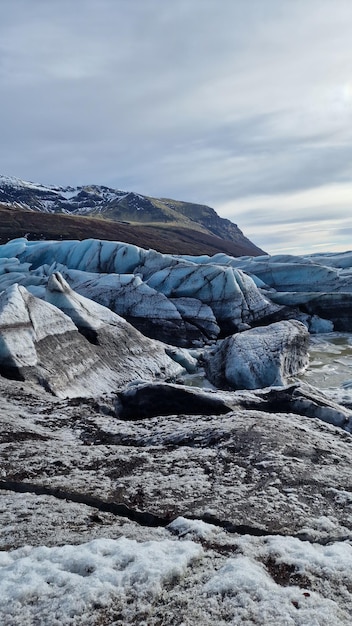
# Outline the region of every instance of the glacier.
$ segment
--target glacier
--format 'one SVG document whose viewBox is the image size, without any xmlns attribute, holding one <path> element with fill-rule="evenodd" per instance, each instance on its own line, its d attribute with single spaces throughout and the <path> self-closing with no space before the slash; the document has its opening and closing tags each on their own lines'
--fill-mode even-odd
<svg viewBox="0 0 352 626">
<path fill-rule="evenodd" d="M 0 259 L 18 259 L 18 274 L 24 269 L 23 278 L 15 277 L 25 287 L 45 285 L 49 274 L 57 268 L 62 269 L 67 281 L 73 280 L 77 284 L 78 275 L 71 275 L 71 270 L 99 274 L 100 283 L 104 274 L 110 277 L 105 279 L 105 285 L 111 293 L 110 300 L 120 299 L 121 290 L 137 291 L 131 304 L 136 317 L 143 321 L 143 331 L 147 332 L 146 318 L 155 319 L 155 306 L 164 310 L 158 319 L 164 318 L 170 332 L 170 321 L 182 319 L 184 323 L 177 333 L 171 333 L 175 339 L 179 336 L 179 344 L 185 346 L 189 341 L 187 331 L 191 329 L 195 342 L 204 342 L 208 334 L 210 339 L 215 338 L 220 329 L 226 332 L 242 329 L 244 324 L 249 324 L 260 319 L 269 319 L 280 310 L 280 306 L 267 299 L 256 287 L 252 279 L 239 270 L 220 265 L 204 265 L 123 243 L 95 240 L 51 242 L 31 242 L 20 238 L 0 247 Z M 80 293 L 95 298 L 98 290 L 90 286 L 87 292 L 81 279 Z M 10 283 L 12 277 L 6 276 L 5 269 L 0 279 L 0 288 Z M 135 299 L 143 300 L 139 312 L 135 310 Z M 161 335 L 157 336 L 154 323 L 154 338 L 165 338 L 166 332 L 161 329 Z M 204 324 L 200 325 L 197 317 L 200 312 L 200 318 L 205 318 Z M 28 263 L 31 269 L 29 273 L 24 272 Z M 115 288 L 118 293 L 114 296 Z"/>
<path fill-rule="evenodd" d="M 349 626 L 352 608 L 351 547 L 352 514 L 351 465 L 352 402 L 340 395 L 339 402 L 308 382 L 314 345 L 336 336 L 336 346 L 330 355 L 350 367 L 347 353 L 335 331 L 351 326 L 352 254 L 234 258 L 223 255 L 194 257 L 166 255 L 120 242 L 88 241 L 31 242 L 20 238 L 0 247 L 0 620 L 9 626 L 23 619 L 44 626 L 49 623 L 96 625 L 100 624 L 223 623 L 269 624 L 278 623 Z"/>
<path fill-rule="evenodd" d="M 15 292 L 38 309 L 40 301 L 54 307 L 63 319 L 70 318 L 71 327 L 61 334 L 74 333 L 78 355 L 84 349 L 91 356 L 85 361 L 107 369 L 105 389 L 111 388 L 113 379 L 120 384 L 147 376 L 175 379 L 186 369 L 196 371 L 204 365 L 209 379 L 215 386 L 228 385 L 232 388 L 253 388 L 285 384 L 290 377 L 306 367 L 308 362 L 307 331 L 317 333 L 348 328 L 352 321 L 350 302 L 352 295 L 351 254 L 310 257 L 293 257 L 289 255 L 232 258 L 224 254 L 196 257 L 167 255 L 126 243 L 96 240 L 72 241 L 31 241 L 21 238 L 0 246 L 0 287 L 3 299 L 8 299 L 7 307 L 14 307 Z M 150 344 L 150 353 L 155 359 L 160 345 L 163 356 L 154 370 L 152 364 L 137 369 L 131 357 L 130 374 L 117 377 L 110 357 L 102 353 L 115 350 L 116 363 L 120 366 L 117 345 L 126 362 L 122 369 L 126 372 L 127 354 L 133 354 L 132 343 L 145 346 L 147 339 L 161 343 Z M 10 349 L 11 341 L 3 311 L 3 368 L 20 368 L 22 377 L 27 366 Z M 302 351 L 297 350 L 297 343 L 280 338 L 279 328 L 294 335 L 300 327 Z M 131 342 L 117 340 L 117 326 L 121 328 L 129 323 Z M 38 350 L 42 338 L 35 337 L 36 349 L 31 343 L 33 338 L 27 327 L 27 343 L 22 352 Z M 70 386 L 67 381 L 67 393 L 82 393 L 89 385 Z M 192 356 L 180 351 L 202 349 L 192 364 Z M 43 376 L 42 380 L 58 393 L 58 389 Z M 51 323 L 53 328 L 59 328 L 59 321 Z M 45 323 L 42 332 L 46 336 Z"/>
<path fill-rule="evenodd" d="M 44 300 L 35 297 L 22 286 L 15 284 L 0 293 L 0 373 L 6 377 L 21 380 L 30 380 L 41 384 L 46 389 L 59 397 L 70 397 L 102 394 L 136 379 L 173 378 L 184 369 L 167 354 L 163 345 L 144 336 L 121 317 L 104 307 L 75 293 L 59 274 L 53 274 L 49 279 Z"/>
</svg>

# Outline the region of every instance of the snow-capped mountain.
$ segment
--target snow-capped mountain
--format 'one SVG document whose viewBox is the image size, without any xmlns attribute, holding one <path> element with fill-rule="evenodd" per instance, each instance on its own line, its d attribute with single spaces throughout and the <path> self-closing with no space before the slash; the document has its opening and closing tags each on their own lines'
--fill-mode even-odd
<svg viewBox="0 0 352 626">
<path fill-rule="evenodd" d="M 118 203 L 129 194 L 119 190 L 111 189 L 105 186 L 91 185 L 73 187 L 69 186 L 63 187 L 51 185 L 47 186 L 26 181 L 14 177 L 0 176 L 0 202 L 7 204 L 16 204 L 18 207 L 52 213 L 71 213 L 78 214 L 96 213 L 103 209 L 106 205 L 116 201 Z"/>
<path fill-rule="evenodd" d="M 238 246 L 238 251 L 221 246 L 218 241 L 218 250 L 237 255 L 257 255 L 263 252 L 245 236 L 236 224 L 219 216 L 213 208 L 204 205 L 162 198 L 154 198 L 137 193 L 96 185 L 88 185 L 73 187 L 48 186 L 25 181 L 12 177 L 0 176 L 0 205 L 50 214 L 64 214 L 74 216 L 97 217 L 122 223 L 163 227 L 163 235 L 167 229 L 181 228 L 201 236 L 212 236 Z M 12 233 L 12 237 L 21 235 L 25 233 Z M 106 235 L 98 233 L 101 239 Z M 204 248 L 204 252 L 210 252 L 209 249 Z M 192 253 L 200 254 L 199 250 Z M 177 253 L 177 241 L 175 251 Z"/>
</svg>

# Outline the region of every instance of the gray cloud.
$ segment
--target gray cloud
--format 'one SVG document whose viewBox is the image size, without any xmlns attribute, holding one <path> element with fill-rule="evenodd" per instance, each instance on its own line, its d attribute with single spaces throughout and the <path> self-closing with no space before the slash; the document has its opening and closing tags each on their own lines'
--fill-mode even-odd
<svg viewBox="0 0 352 626">
<path fill-rule="evenodd" d="M 96 182 L 153 195 L 177 197 L 217 206 L 245 202 L 248 210 L 235 212 L 229 216 L 247 232 L 255 222 L 279 227 L 267 243 L 279 242 L 284 233 L 279 224 L 327 218 L 330 209 L 342 219 L 348 217 L 346 204 L 322 206 L 319 189 L 324 184 L 345 184 L 351 180 L 352 158 L 352 110 L 351 47 L 352 7 L 349 0 L 314 0 L 289 3 L 278 0 L 223 0 L 181 0 L 170 4 L 159 0 L 50 0 L 3 0 L 0 28 L 1 135 L 0 172 L 46 183 L 69 184 Z M 317 188 L 317 202 L 285 210 L 285 195 Z M 273 209 L 256 208 L 257 196 L 273 197 Z M 283 209 L 277 209 L 277 198 L 283 199 Z"/>
</svg>

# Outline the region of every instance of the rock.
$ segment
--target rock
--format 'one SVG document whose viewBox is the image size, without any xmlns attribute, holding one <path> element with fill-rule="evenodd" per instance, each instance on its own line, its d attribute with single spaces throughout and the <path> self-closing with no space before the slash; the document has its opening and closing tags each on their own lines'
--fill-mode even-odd
<svg viewBox="0 0 352 626">
<path fill-rule="evenodd" d="M 283 385 L 288 377 L 299 372 L 308 365 L 308 350 L 309 334 L 306 328 L 302 323 L 295 320 L 274 323 L 268 326 L 256 328 L 233 335 L 220 342 L 214 349 L 209 350 L 204 353 L 204 362 L 206 374 L 211 383 L 220 388 L 247 389 L 253 389 L 267 387 L 273 385 Z"/>
</svg>

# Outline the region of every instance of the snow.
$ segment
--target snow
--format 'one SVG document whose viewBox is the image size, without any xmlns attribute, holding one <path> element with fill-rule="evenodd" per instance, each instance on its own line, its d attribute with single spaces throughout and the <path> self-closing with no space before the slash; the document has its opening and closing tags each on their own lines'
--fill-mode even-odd
<svg viewBox="0 0 352 626">
<path fill-rule="evenodd" d="M 219 533 L 219 529 L 214 525 L 205 522 L 201 520 L 193 520 L 185 518 L 186 517 L 179 516 L 171 523 L 167 527 L 171 532 L 179 537 L 197 538 L 203 540 L 208 539 L 215 535 Z"/>
<path fill-rule="evenodd" d="M 0 619 L 8 626 L 14 626 L 19 623 L 54 624 L 97 624 L 104 617 L 110 623 L 133 624 L 140 611 L 145 620 L 137 623 L 156 624 L 153 607 L 159 598 L 166 607 L 175 604 L 182 608 L 187 597 L 188 603 L 186 623 L 218 624 L 263 625 L 288 624 L 294 626 L 349 626 L 352 547 L 347 542 L 335 542 L 326 547 L 289 537 L 272 536 L 265 538 L 254 538 L 247 535 L 231 538 L 219 528 L 201 521 L 178 518 L 168 528 L 181 539 L 173 540 L 161 537 L 157 540 L 137 541 L 122 537 L 118 539 L 102 538 L 78 545 L 65 545 L 57 547 L 25 546 L 10 552 L 0 552 Z M 215 557 L 210 563 L 208 554 L 199 544 L 210 541 L 222 551 L 232 553 L 231 557 Z M 113 621 L 118 614 L 120 621 Z"/>
<path fill-rule="evenodd" d="M 272 623 L 264 621 L 259 612 L 267 610 L 288 621 L 282 623 L 322 625 L 349 624 L 349 608 L 352 609 L 350 596 L 352 563 L 352 547 L 349 541 L 332 542 L 325 546 L 291 537 L 282 537 L 274 535 L 263 539 L 256 539 L 245 536 L 238 539 L 237 544 L 243 556 L 238 559 L 230 559 L 226 565 L 227 580 L 223 582 L 224 593 L 232 593 L 235 586 L 239 587 L 239 577 L 243 575 L 245 591 L 250 597 L 248 607 L 255 594 L 257 601 L 254 612 L 258 613 L 259 623 Z M 222 580 L 217 576 L 208 583 L 211 593 L 220 593 Z M 299 586 L 290 585 L 284 578 L 288 575 L 295 580 Z M 267 572 L 272 572 L 281 584 L 273 583 Z M 337 591 L 334 599 L 331 595 L 332 586 Z M 321 522 L 326 525 L 329 520 L 321 518 Z M 262 569 L 262 563 L 267 564 L 267 569 Z M 254 588 L 256 582 L 259 583 L 256 593 Z M 337 606 L 340 601 L 345 610 Z M 294 606 L 291 602 L 296 602 L 298 606 Z"/>
<path fill-rule="evenodd" d="M 186 568 L 193 560 L 201 558 L 202 550 L 200 546 L 188 541 L 181 542 L 169 540 L 139 543 L 122 537 L 118 540 L 108 539 L 98 539 L 82 545 L 68 545 L 50 548 L 43 546 L 35 548 L 28 546 L 9 552 L 0 552 L 0 616 L 2 623 L 8 626 L 29 623 L 58 625 L 83 623 L 90 624 L 97 608 L 102 609 L 117 600 L 121 603 L 128 613 L 128 601 L 137 600 L 138 603 L 148 602 L 160 593 L 163 585 L 176 579 L 183 575 Z"/>
<path fill-rule="evenodd" d="M 251 593 L 257 593 L 259 597 L 263 597 L 265 592 L 273 593 L 275 586 L 262 565 L 256 564 L 247 557 L 239 557 L 235 559 L 228 559 L 224 566 L 209 580 L 205 586 L 206 593 L 213 594 L 227 594 L 236 595 L 241 587 Z"/>
<path fill-rule="evenodd" d="M 228 605 L 228 610 L 234 614 L 236 624 L 254 624 L 269 625 L 280 624 L 308 626 L 328 626 L 342 624 L 341 618 L 347 618 L 338 609 L 335 603 L 313 591 L 291 585 L 284 587 L 273 580 L 262 563 L 256 561 L 246 556 L 239 556 L 227 560 L 220 570 L 205 584 L 204 591 L 209 595 L 220 595 Z M 304 558 L 310 557 L 306 553 Z"/>
<path fill-rule="evenodd" d="M 276 557 L 279 563 L 284 561 L 295 566 L 302 573 L 317 572 L 320 570 L 324 571 L 327 576 L 340 578 L 342 584 L 344 572 L 352 571 L 352 547 L 350 543 L 346 542 L 332 543 L 326 546 L 305 542 L 293 537 L 283 539 L 279 537 L 272 537 L 267 539 L 268 552 Z M 323 516 L 319 520 L 320 526 L 331 531 L 332 527 L 331 520 Z"/>
<path fill-rule="evenodd" d="M 38 183 L 33 183 L 28 181 L 24 181 L 18 178 L 5 176 L 0 175 L 0 186 L 10 186 L 16 189 L 21 189 L 25 188 L 43 192 L 48 190 L 52 191 L 55 189 Z"/>
<path fill-rule="evenodd" d="M 73 188 L 68 188 L 66 189 L 62 189 L 59 191 L 60 195 L 61 196 L 66 199 L 69 200 L 73 198 L 77 195 L 77 189 Z"/>
<path fill-rule="evenodd" d="M 35 192 L 39 192 L 38 203 L 43 211 L 48 212 L 57 209 L 58 202 L 63 201 L 69 202 L 72 201 L 72 208 L 76 214 L 83 214 L 89 210 L 89 207 L 79 207 L 78 203 L 82 201 L 78 196 L 82 191 L 86 194 L 90 194 L 94 196 L 96 200 L 104 202 L 107 201 L 120 200 L 128 195 L 128 193 L 120 190 L 96 185 L 72 187 L 62 187 L 54 185 L 44 185 L 23 180 L 14 177 L 0 176 L 0 187 L 5 187 L 9 187 L 20 192 L 22 191 L 31 190 Z M 23 207 L 25 203 L 11 203 Z M 62 212 L 71 213 L 71 211 L 63 209 Z M 98 203 L 98 210 L 100 208 Z"/>
</svg>

